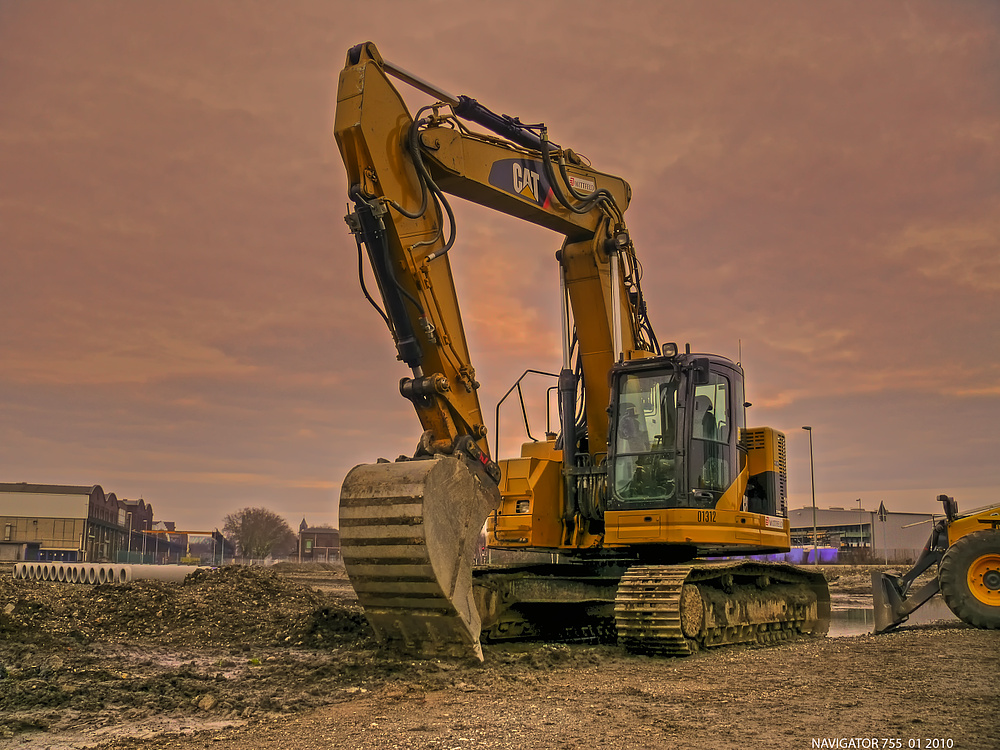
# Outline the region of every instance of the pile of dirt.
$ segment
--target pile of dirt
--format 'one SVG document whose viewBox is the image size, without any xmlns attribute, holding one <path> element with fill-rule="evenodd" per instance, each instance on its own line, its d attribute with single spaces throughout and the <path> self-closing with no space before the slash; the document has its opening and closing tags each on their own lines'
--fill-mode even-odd
<svg viewBox="0 0 1000 750">
<path fill-rule="evenodd" d="M 373 636 L 357 603 L 316 591 L 267 569 L 232 566 L 213 571 L 197 571 L 180 584 L 139 580 L 123 586 L 93 586 L 16 580 L 0 575 L 0 739 L 31 731 L 92 733 L 119 727 L 126 731 L 151 722 L 150 731 L 162 731 L 190 714 L 222 723 L 238 723 L 256 716 L 302 710 L 329 703 L 330 696 L 352 686 L 372 659 Z"/>
<path fill-rule="evenodd" d="M 144 580 L 120 586 L 105 585 L 91 586 L 0 579 L 0 640 L 39 644 L 101 641 L 106 643 L 155 641 L 160 645 L 172 647 L 239 644 L 246 647 L 263 645 L 319 647 L 350 643 L 371 636 L 360 607 L 295 583 L 271 570 L 254 567 L 230 566 L 213 571 L 203 570 L 193 573 L 181 584 Z"/>
</svg>

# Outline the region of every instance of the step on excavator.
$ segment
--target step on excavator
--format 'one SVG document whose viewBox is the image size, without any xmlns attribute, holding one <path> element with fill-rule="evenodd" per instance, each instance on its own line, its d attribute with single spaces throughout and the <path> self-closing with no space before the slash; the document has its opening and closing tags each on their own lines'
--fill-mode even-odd
<svg viewBox="0 0 1000 750">
<path fill-rule="evenodd" d="M 872 572 L 875 634 L 888 632 L 902 624 L 920 607 L 940 592 L 949 609 L 961 620 L 974 627 L 984 629 L 1000 629 L 1000 504 L 960 516 L 955 498 L 940 494 L 937 499 L 942 502 L 945 517 L 934 525 L 929 539 L 917 561 L 909 571 L 899 576 L 880 572 Z M 916 590 L 911 590 L 916 580 L 935 566 L 937 572 L 932 579 Z"/>
<path fill-rule="evenodd" d="M 335 136 L 346 167 L 351 210 L 345 220 L 356 239 L 361 290 L 389 329 L 400 361 L 410 370 L 398 390 L 412 404 L 423 429 L 413 455 L 356 466 L 343 481 L 340 504 L 342 554 L 351 583 L 378 638 L 393 650 L 418 656 L 482 659 L 482 643 L 528 638 L 615 639 L 630 651 L 677 654 L 733 643 L 771 643 L 804 634 L 825 634 L 830 616 L 829 588 L 821 573 L 753 558 L 789 550 L 784 435 L 769 427 L 747 427 L 743 368 L 726 358 L 659 343 L 646 314 L 641 268 L 624 217 L 632 192 L 625 180 L 593 169 L 584 157 L 549 140 L 547 128 L 493 112 L 471 97 L 453 95 L 384 59 L 370 41 L 349 50 L 337 92 Z M 554 374 L 559 429 L 536 440 L 529 431 L 520 456 L 496 462 L 491 453 L 449 259 L 456 241 L 453 195 L 562 235 L 556 258 L 561 309 L 562 367 Z M 415 88 L 435 101 L 412 114 L 390 77 Z M 491 565 L 474 565 L 485 523 L 487 546 L 517 560 Z"/>
</svg>

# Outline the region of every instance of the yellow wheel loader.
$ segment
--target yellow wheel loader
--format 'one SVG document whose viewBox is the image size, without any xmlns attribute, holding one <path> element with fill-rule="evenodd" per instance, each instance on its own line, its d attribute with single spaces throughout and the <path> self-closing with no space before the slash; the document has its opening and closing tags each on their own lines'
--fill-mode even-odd
<svg viewBox="0 0 1000 750">
<path fill-rule="evenodd" d="M 546 128 L 493 112 L 469 96 L 455 96 L 383 59 L 372 43 L 352 47 L 338 83 L 335 136 L 346 167 L 352 210 L 345 219 L 357 242 L 359 280 L 364 295 L 388 328 L 409 375 L 400 381 L 400 394 L 411 402 L 423 429 L 412 456 L 355 467 L 343 481 L 340 506 L 342 559 L 367 617 L 380 639 L 406 653 L 482 658 L 483 639 L 615 637 L 630 649 L 677 654 L 728 643 L 773 642 L 804 633 L 824 633 L 829 623 L 829 592 L 821 573 L 737 558 L 789 550 L 784 435 L 768 427 L 746 427 L 743 369 L 726 358 L 659 344 L 646 314 L 640 266 L 624 217 L 632 192 L 625 180 L 593 169 L 584 157 L 551 141 Z M 497 462 L 491 454 L 448 254 L 459 251 L 451 195 L 546 228 L 563 237 L 552 268 L 560 297 L 562 366 L 555 378 L 559 430 L 523 444 L 520 456 Z M 542 562 L 473 566 L 484 522 L 490 549 L 534 553 Z M 432 96 L 433 103 L 411 114 L 390 76 Z M 684 289 L 662 291 L 688 300 Z M 502 237 L 489 252 L 504 253 Z"/>
<path fill-rule="evenodd" d="M 960 515 L 954 498 L 941 494 L 938 499 L 943 505 L 945 518 L 935 524 L 926 546 L 914 566 L 900 577 L 875 571 L 872 575 L 875 622 L 875 633 L 884 633 L 904 623 L 910 615 L 939 592 L 950 610 L 961 620 L 974 627 L 985 629 L 1000 629 L 1000 506 L 993 506 L 964 516 Z M 930 581 L 911 593 L 911 588 L 917 578 L 936 565 L 938 574 Z"/>
</svg>

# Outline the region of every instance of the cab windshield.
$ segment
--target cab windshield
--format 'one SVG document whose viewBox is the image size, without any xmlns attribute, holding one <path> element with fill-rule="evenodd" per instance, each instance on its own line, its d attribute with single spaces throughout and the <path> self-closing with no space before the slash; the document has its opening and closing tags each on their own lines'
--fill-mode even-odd
<svg viewBox="0 0 1000 750">
<path fill-rule="evenodd" d="M 642 503 L 646 501 L 658 501 L 658 505 L 676 498 L 676 449 L 678 376 L 674 371 L 623 374 L 619 382 L 618 399 L 614 429 L 613 493 L 624 503 Z"/>
</svg>

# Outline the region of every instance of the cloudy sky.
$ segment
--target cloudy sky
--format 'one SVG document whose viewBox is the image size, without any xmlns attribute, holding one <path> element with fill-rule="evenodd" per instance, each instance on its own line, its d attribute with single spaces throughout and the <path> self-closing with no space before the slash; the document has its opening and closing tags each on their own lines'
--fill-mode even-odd
<svg viewBox="0 0 1000 750">
<path fill-rule="evenodd" d="M 493 109 L 549 125 L 551 137 L 632 184 L 629 226 L 645 269 L 644 286 L 658 337 L 743 360 L 753 423 L 774 425 L 788 434 L 791 507 L 810 503 L 808 425 L 813 425 L 818 505 L 934 511 L 937 493 L 952 494 L 966 510 L 1000 498 L 1000 5 L 993 0 L 866 2 L 620 2 L 612 14 L 604 2 L 235 2 L 65 2 L 6 0 L 0 11 L 0 481 L 87 484 L 152 503 L 158 518 L 197 528 L 219 527 L 225 514 L 252 504 L 274 508 L 291 522 L 336 523 L 339 483 L 352 465 L 413 451 L 420 427 L 395 385 L 405 372 L 382 324 L 357 289 L 354 242 L 345 227 L 346 177 L 331 133 L 337 77 L 349 46 L 372 39 L 386 58 L 451 92 L 473 96 Z M 458 204 L 459 240 L 452 255 L 487 414 L 522 370 L 558 368 L 557 235 L 467 204 Z M 514 419 L 503 424 L 502 454 L 518 450 Z"/>
</svg>

